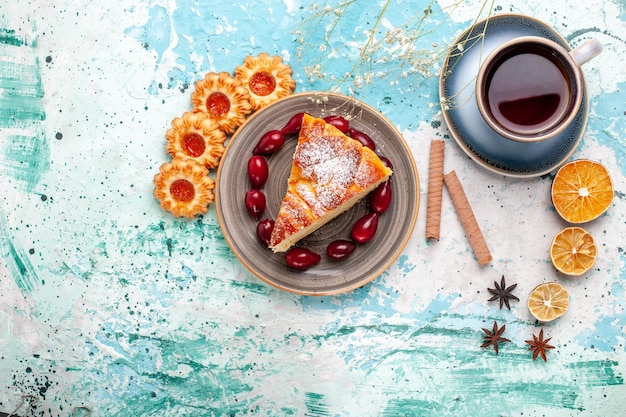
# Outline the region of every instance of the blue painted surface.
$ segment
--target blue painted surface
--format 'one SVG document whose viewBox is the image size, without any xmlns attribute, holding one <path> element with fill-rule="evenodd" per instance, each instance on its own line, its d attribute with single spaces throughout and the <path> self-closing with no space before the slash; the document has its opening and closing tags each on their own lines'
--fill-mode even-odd
<svg viewBox="0 0 626 417">
<path fill-rule="evenodd" d="M 582 1 L 568 2 L 566 17 L 561 3 L 487 4 L 472 0 L 453 7 L 445 2 L 401 1 L 332 1 L 325 5 L 293 0 L 223 1 L 213 8 L 190 0 L 163 2 L 126 0 L 113 5 L 79 1 L 31 1 L 27 8 L 0 3 L 0 180 L 0 411 L 12 412 L 24 394 L 37 396 L 36 415 L 61 416 L 84 404 L 103 416 L 141 415 L 376 416 L 423 415 L 454 416 L 619 416 L 626 403 L 624 330 L 625 260 L 624 101 L 626 38 L 623 1 L 609 0 L 591 6 Z M 189 109 L 193 83 L 208 71 L 232 71 L 245 57 L 264 51 L 279 55 L 293 67 L 298 91 L 342 91 L 377 107 L 404 133 L 420 171 L 422 206 L 415 231 L 403 254 L 385 273 L 363 288 L 333 297 L 300 297 L 268 287 L 242 267 L 224 240 L 213 208 L 204 217 L 186 222 L 165 214 L 152 196 L 152 177 L 166 158 L 164 134 L 171 120 Z M 551 206 L 549 192 L 552 176 L 521 180 L 495 175 L 474 164 L 451 140 L 438 105 L 438 71 L 448 44 L 478 16 L 508 12 L 525 13 L 546 21 L 574 45 L 594 35 L 605 45 L 605 53 L 584 67 L 590 93 L 590 118 L 586 133 L 574 156 L 600 160 L 612 174 L 617 197 L 605 215 L 585 226 L 599 241 L 599 257 L 592 271 L 579 278 L 564 278 L 552 268 L 547 250 L 554 234 L 565 226 Z M 424 240 L 429 141 L 436 138 L 446 141 L 445 171 L 456 170 L 495 259 L 488 266 L 479 267 L 448 197 L 444 192 L 441 240 Z M 563 317 L 542 327 L 557 348 L 548 352 L 548 362 L 532 361 L 526 341 L 540 330 L 524 306 L 528 292 L 543 281 L 559 281 L 571 292 L 571 307 Z M 518 286 L 511 310 L 499 310 L 486 289 L 502 276 Z M 499 354 L 480 348 L 484 328 L 491 328 L 494 320 L 508 327 Z M 374 43 L 366 35 L 373 27 Z"/>
</svg>

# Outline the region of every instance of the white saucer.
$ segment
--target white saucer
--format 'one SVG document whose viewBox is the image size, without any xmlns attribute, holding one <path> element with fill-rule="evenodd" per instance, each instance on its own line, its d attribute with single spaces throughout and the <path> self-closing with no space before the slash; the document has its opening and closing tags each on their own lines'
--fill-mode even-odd
<svg viewBox="0 0 626 417">
<path fill-rule="evenodd" d="M 553 138 L 539 142 L 526 143 L 509 140 L 495 133 L 482 118 L 477 106 L 475 96 L 475 81 L 481 63 L 497 46 L 506 41 L 521 36 L 540 36 L 555 41 L 567 49 L 571 50 L 565 39 L 543 22 L 526 16 L 514 14 L 495 15 L 478 23 L 465 31 L 456 39 L 447 55 L 442 68 L 440 80 L 440 97 L 444 118 L 452 135 L 461 148 L 475 161 L 482 166 L 494 172 L 513 177 L 534 177 L 547 174 L 557 168 L 571 156 L 579 144 L 586 126 L 589 105 L 586 84 L 583 88 L 583 102 L 572 123 L 564 132 Z"/>
</svg>

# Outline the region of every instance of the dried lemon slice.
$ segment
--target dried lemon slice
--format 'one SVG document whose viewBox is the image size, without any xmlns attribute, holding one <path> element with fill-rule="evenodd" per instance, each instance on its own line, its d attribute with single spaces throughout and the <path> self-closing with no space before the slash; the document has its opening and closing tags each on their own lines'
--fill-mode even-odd
<svg viewBox="0 0 626 417">
<path fill-rule="evenodd" d="M 570 162 L 561 167 L 558 171 L 552 183 L 551 194 L 553 204 L 556 210 L 563 219 L 571 223 L 582 223 L 590 221 L 598 217 L 606 211 L 611 204 L 614 196 L 613 184 L 606 168 L 601 163 L 584 159 Z"/>
<path fill-rule="evenodd" d="M 556 269 L 561 272 L 568 275 L 579 276 L 590 270 L 594 263 L 597 255 L 597 248 L 593 236 L 581 227 L 569 227 L 556 234 L 551 245 L 550 254 L 552 262 Z"/>
<path fill-rule="evenodd" d="M 559 317 L 565 313 L 569 306 L 569 295 L 565 289 L 559 284 L 555 282 L 541 284 L 531 291 L 528 300 L 527 305 L 532 315 L 538 320 L 542 322 L 549 322 Z"/>
</svg>

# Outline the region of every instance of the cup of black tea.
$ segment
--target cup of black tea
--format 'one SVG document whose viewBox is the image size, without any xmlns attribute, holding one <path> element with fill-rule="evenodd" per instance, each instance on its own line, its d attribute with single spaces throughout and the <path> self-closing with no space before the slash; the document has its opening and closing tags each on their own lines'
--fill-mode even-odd
<svg viewBox="0 0 626 417">
<path fill-rule="evenodd" d="M 580 67 L 603 50 L 599 41 L 593 39 L 570 51 L 549 39 L 532 36 L 525 36 L 513 39 L 499 46 L 485 59 L 478 73 L 476 84 L 476 99 L 479 110 L 486 123 L 500 135 L 508 139 L 525 142 L 533 142 L 549 139 L 559 134 L 572 122 L 582 104 L 584 85 L 584 78 Z"/>
</svg>

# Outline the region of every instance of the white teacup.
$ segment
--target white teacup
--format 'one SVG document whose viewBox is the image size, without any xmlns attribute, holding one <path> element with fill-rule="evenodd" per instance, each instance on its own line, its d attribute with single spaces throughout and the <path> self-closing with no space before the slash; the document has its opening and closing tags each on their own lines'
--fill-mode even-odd
<svg viewBox="0 0 626 417">
<path fill-rule="evenodd" d="M 486 123 L 501 136 L 515 141 L 530 142 L 545 140 L 560 134 L 573 120 L 582 104 L 584 80 L 580 66 L 599 54 L 603 50 L 599 40 L 593 39 L 569 52 L 560 45 L 543 37 L 525 36 L 513 39 L 497 47 L 486 59 L 481 66 L 476 83 L 476 99 L 479 110 Z"/>
</svg>

